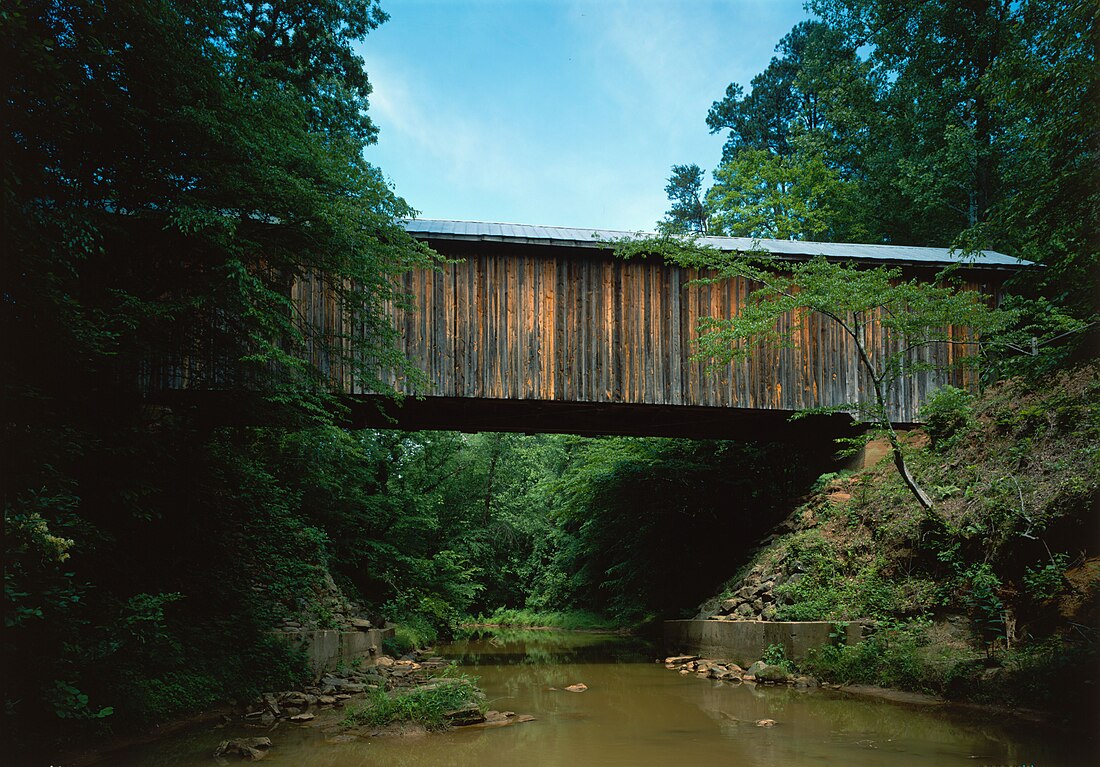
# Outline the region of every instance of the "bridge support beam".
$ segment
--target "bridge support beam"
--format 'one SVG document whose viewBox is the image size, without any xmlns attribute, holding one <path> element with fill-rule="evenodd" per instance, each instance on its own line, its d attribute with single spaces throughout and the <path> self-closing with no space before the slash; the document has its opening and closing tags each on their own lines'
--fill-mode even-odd
<svg viewBox="0 0 1100 767">
<path fill-rule="evenodd" d="M 439 429 L 471 432 L 494 431 L 537 433 L 564 433 L 585 436 L 609 435 L 677 437 L 695 439 L 722 439 L 820 445 L 841 437 L 856 436 L 859 432 L 847 415 L 811 416 L 791 421 L 789 411 L 729 408 L 507 399 L 484 399 L 441 397 L 407 398 L 400 406 L 377 397 L 364 396 L 350 399 L 351 411 L 350 425 L 354 428 L 394 428 L 406 430 Z"/>
</svg>

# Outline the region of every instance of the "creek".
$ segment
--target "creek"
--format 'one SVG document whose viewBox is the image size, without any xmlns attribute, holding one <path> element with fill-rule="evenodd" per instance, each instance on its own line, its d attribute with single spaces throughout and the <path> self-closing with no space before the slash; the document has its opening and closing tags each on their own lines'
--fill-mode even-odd
<svg viewBox="0 0 1100 767">
<path fill-rule="evenodd" d="M 105 763 L 127 767 L 208 767 L 217 763 L 211 756 L 219 740 L 267 734 L 275 743 L 263 764 L 308 767 L 516 767 L 643 767 L 672 764 L 771 767 L 806 765 L 1040 765 L 1056 767 L 1092 764 L 1092 749 L 1078 736 L 959 707 L 902 704 L 829 690 L 730 684 L 678 673 L 654 662 L 659 650 L 642 640 L 630 637 L 554 631 L 502 631 L 475 635 L 436 649 L 479 680 L 489 708 L 533 715 L 537 721 L 489 729 L 463 730 L 413 737 L 390 737 L 335 743 L 323 729 L 339 719 L 337 711 L 306 725 L 282 724 L 270 732 L 233 724 L 218 730 L 209 725 L 110 755 Z M 562 688 L 584 682 L 588 690 L 574 694 Z M 774 719 L 775 726 L 761 728 L 756 721 Z"/>
</svg>

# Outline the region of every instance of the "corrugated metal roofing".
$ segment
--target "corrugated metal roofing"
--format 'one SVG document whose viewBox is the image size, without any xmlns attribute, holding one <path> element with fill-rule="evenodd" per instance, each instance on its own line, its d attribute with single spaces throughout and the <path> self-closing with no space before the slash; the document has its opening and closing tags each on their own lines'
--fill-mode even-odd
<svg viewBox="0 0 1100 767">
<path fill-rule="evenodd" d="M 864 260 L 874 262 L 922 263 L 931 265 L 961 263 L 992 268 L 1019 268 L 1035 265 L 1031 262 L 994 251 L 965 254 L 946 248 L 866 244 L 826 243 L 802 241 L 709 236 L 699 238 L 698 242 L 725 251 L 762 250 L 781 257 L 800 259 L 822 256 L 834 259 Z M 604 242 L 648 234 L 627 231 L 485 222 L 427 219 L 412 219 L 402 222 L 408 232 L 421 238 L 503 242 L 573 247 L 591 247 L 600 241 Z"/>
</svg>

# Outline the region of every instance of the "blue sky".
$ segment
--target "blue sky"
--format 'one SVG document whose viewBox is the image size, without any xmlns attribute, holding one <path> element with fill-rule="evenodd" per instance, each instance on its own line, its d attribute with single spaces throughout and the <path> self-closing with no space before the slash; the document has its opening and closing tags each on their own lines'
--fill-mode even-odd
<svg viewBox="0 0 1100 767">
<path fill-rule="evenodd" d="M 649 231 L 669 206 L 663 189 L 672 164 L 696 162 L 709 174 L 720 158 L 723 136 L 709 134 L 704 117 L 730 82 L 747 83 L 767 65 L 780 38 L 807 15 L 800 0 L 575 0 L 390 0 L 383 5 L 391 20 L 370 34 L 360 48 L 374 88 L 370 113 L 381 131 L 378 144 L 367 149 L 367 160 L 380 167 L 396 188 L 425 217 Z"/>
</svg>

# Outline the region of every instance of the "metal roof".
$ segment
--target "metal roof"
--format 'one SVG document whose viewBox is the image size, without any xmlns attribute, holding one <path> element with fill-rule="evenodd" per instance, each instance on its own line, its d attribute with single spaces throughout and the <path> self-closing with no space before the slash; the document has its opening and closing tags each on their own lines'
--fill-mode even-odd
<svg viewBox="0 0 1100 767">
<path fill-rule="evenodd" d="M 698 238 L 697 242 L 725 251 L 761 250 L 783 258 L 803 259 L 822 256 L 832 259 L 941 265 L 958 263 L 989 268 L 1018 268 L 1033 266 L 1032 262 L 987 250 L 966 254 L 947 248 L 865 244 L 833 243 L 787 240 L 708 236 Z M 607 242 L 624 238 L 653 236 L 649 233 L 612 230 L 469 221 L 425 219 L 409 219 L 402 222 L 408 232 L 423 239 L 500 242 L 571 247 L 596 247 L 601 241 Z"/>
</svg>

